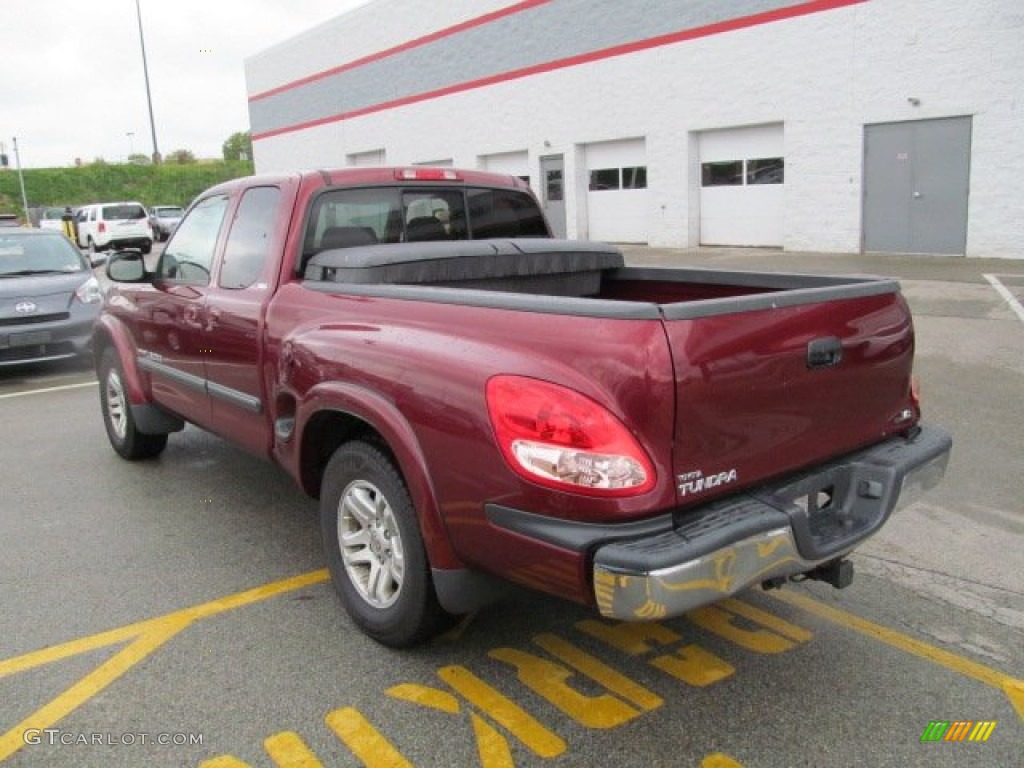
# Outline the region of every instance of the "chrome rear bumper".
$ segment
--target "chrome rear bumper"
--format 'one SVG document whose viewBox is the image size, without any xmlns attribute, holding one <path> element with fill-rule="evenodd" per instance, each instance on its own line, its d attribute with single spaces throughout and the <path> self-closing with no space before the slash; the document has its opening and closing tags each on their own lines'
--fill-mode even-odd
<svg viewBox="0 0 1024 768">
<path fill-rule="evenodd" d="M 678 615 L 765 581 L 800 574 L 842 557 L 880 528 L 896 508 L 908 504 L 943 479 L 953 441 L 940 429 L 924 428 L 911 439 L 896 438 L 786 480 L 776 486 L 761 488 L 689 513 L 670 531 L 623 541 L 612 541 L 599 547 L 594 554 L 593 577 L 595 599 L 602 616 L 624 620 L 649 620 Z M 827 497 L 827 505 L 816 502 Z"/>
</svg>

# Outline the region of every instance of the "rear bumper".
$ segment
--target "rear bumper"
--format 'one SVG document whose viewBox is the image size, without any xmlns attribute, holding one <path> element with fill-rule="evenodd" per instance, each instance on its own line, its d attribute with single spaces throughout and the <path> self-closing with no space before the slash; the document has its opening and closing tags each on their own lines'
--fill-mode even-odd
<svg viewBox="0 0 1024 768">
<path fill-rule="evenodd" d="M 128 236 L 124 237 L 113 237 L 108 241 L 102 245 L 96 246 L 105 249 L 114 249 L 112 250 L 138 248 L 143 249 L 147 247 L 152 247 L 153 239 L 147 236 Z"/>
<path fill-rule="evenodd" d="M 846 554 L 878 530 L 898 507 L 905 506 L 943 479 L 952 445 L 951 436 L 937 428 L 922 428 L 912 439 L 895 438 L 779 481 L 702 507 L 627 526 L 591 525 L 544 520 L 535 515 L 488 509 L 492 522 L 559 545 L 593 552 L 592 571 L 595 602 L 603 616 L 624 620 L 650 620 L 673 616 L 721 599 L 766 580 L 804 573 Z"/>
</svg>

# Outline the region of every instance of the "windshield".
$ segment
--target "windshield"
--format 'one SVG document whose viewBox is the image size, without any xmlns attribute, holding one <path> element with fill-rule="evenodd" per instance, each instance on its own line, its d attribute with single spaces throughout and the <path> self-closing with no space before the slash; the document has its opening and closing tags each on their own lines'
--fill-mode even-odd
<svg viewBox="0 0 1024 768">
<path fill-rule="evenodd" d="M 183 214 L 183 209 L 180 207 L 157 207 L 153 209 L 157 216 L 163 218 L 181 218 Z"/>
<path fill-rule="evenodd" d="M 86 270 L 86 266 L 81 254 L 62 236 L 33 234 L 5 233 L 0 236 L 0 277 L 6 277 L 39 274 L 62 273 L 72 273 Z"/>
</svg>

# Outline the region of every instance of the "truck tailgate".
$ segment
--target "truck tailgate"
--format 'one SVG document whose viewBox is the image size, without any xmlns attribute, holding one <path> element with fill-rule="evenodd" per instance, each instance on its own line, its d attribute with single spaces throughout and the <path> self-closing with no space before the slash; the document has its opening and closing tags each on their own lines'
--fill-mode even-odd
<svg viewBox="0 0 1024 768">
<path fill-rule="evenodd" d="M 914 334 L 909 311 L 894 282 L 880 283 L 812 301 L 776 302 L 765 296 L 741 297 L 730 310 L 701 315 L 683 304 L 663 306 L 666 331 L 673 357 L 677 402 L 673 461 L 679 502 L 687 506 L 809 466 L 909 429 L 918 417 L 910 392 Z"/>
</svg>

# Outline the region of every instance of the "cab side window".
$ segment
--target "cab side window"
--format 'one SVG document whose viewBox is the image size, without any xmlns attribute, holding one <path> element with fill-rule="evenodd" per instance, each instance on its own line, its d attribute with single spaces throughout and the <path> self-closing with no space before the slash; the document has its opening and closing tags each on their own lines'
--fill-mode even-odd
<svg viewBox="0 0 1024 768">
<path fill-rule="evenodd" d="M 253 187 L 245 192 L 236 212 L 227 241 L 219 278 L 219 286 L 230 289 L 242 289 L 253 285 L 260 277 L 268 253 L 270 238 L 274 225 L 280 197 L 280 190 L 276 187 Z"/>
<path fill-rule="evenodd" d="M 181 223 L 168 243 L 157 267 L 157 278 L 193 285 L 208 285 L 219 232 L 228 206 L 228 196 L 218 195 L 203 200 L 195 205 Z"/>
</svg>

